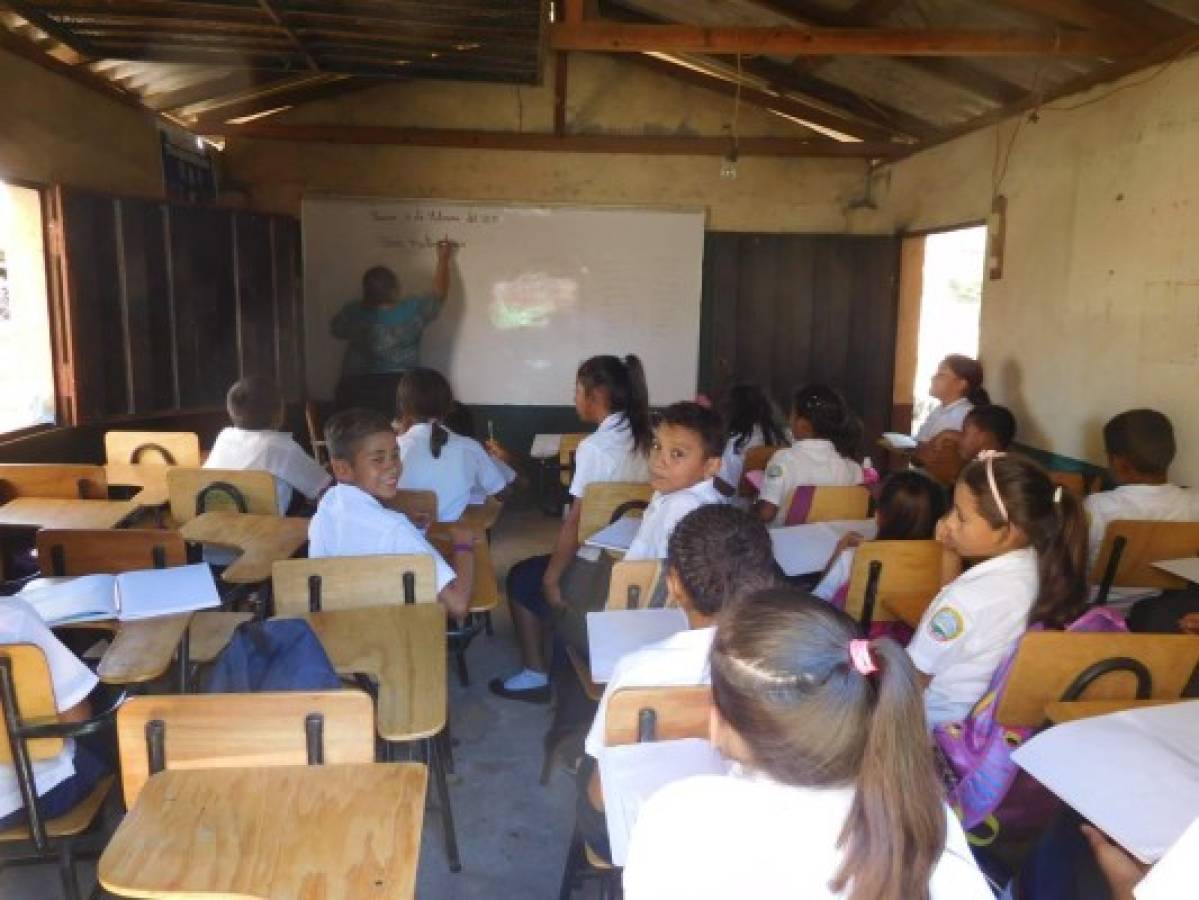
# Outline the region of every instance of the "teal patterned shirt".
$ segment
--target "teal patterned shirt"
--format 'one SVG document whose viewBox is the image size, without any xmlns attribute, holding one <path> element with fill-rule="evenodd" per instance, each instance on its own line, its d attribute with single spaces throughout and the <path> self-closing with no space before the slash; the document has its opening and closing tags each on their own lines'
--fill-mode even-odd
<svg viewBox="0 0 1199 900">
<path fill-rule="evenodd" d="M 402 372 L 420 366 L 420 344 L 424 329 L 440 313 L 441 303 L 434 295 L 422 295 L 403 299 L 393 307 L 385 308 L 367 307 L 357 300 L 343 307 L 332 320 L 330 328 L 333 337 L 349 341 L 342 368 L 343 377 L 359 375 Z"/>
</svg>

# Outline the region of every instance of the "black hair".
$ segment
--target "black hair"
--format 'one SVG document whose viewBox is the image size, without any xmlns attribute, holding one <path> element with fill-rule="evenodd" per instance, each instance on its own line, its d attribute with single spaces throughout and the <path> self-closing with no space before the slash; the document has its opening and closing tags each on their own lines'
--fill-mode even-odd
<svg viewBox="0 0 1199 900">
<path fill-rule="evenodd" d="M 783 784 L 815 789 L 853 787 L 853 799 L 838 839 L 842 860 L 828 887 L 831 893 L 853 900 L 928 900 L 931 875 L 945 848 L 947 814 L 942 787 L 928 743 L 921 680 L 906 651 L 889 637 L 862 642 L 858 655 L 865 655 L 874 670 L 864 673 L 851 655 L 850 643 L 859 639 L 857 624 L 835 607 L 791 587 L 756 592 L 723 609 L 711 652 L 712 697 L 718 716 L 734 730 L 750 753 L 749 766 Z"/>
<path fill-rule="evenodd" d="M 1030 459 L 1014 455 L 1004 455 L 985 460 L 977 460 L 966 465 L 958 479 L 975 497 L 981 515 L 994 528 L 1013 525 L 1019 528 L 1037 554 L 1039 581 L 1038 596 L 1029 614 L 1028 623 L 1060 629 L 1082 614 L 1087 601 L 1086 571 L 1088 524 L 1081 502 L 1070 492 L 1060 489 L 1045 469 Z M 989 468 L 1007 515 L 1002 514 L 991 493 Z"/>
<path fill-rule="evenodd" d="M 943 364 L 959 378 L 963 379 L 968 384 L 964 396 L 972 405 L 979 406 L 991 405 L 990 395 L 983 386 L 984 376 L 984 370 L 982 364 L 975 359 L 961 354 L 952 354 L 943 359 Z"/>
<path fill-rule="evenodd" d="M 474 439 L 476 435 L 474 416 L 469 407 L 456 400 L 451 403 L 448 413 L 442 419 L 444 425 L 453 432 L 463 437 Z"/>
<path fill-rule="evenodd" d="M 765 524 L 730 504 L 705 504 L 690 512 L 678 522 L 668 541 L 667 563 L 676 573 L 697 611 L 706 616 L 714 616 L 725 604 L 746 593 L 780 585 L 784 582 L 773 555 L 773 545 Z"/>
<path fill-rule="evenodd" d="M 1125 411 L 1109 420 L 1104 426 L 1103 437 L 1107 455 L 1121 457 L 1138 472 L 1144 475 L 1166 475 L 1176 453 L 1176 444 L 1173 426 L 1168 417 L 1156 410 L 1144 408 Z"/>
<path fill-rule="evenodd" d="M 589 358 L 579 366 L 576 377 L 587 393 L 602 389 L 606 394 L 610 412 L 623 414 L 629 423 L 637 452 L 647 455 L 652 439 L 652 428 L 647 387 L 642 363 L 636 355 L 629 354 L 623 359 L 610 355 L 600 355 Z"/>
<path fill-rule="evenodd" d="M 827 385 L 815 384 L 796 389 L 792 401 L 792 417 L 802 418 L 810 423 L 815 437 L 832 442 L 840 455 L 847 457 L 859 456 L 863 433 L 862 424 L 840 392 Z"/>
<path fill-rule="evenodd" d="M 362 282 L 363 304 L 369 306 L 379 306 L 379 300 L 388 294 L 397 290 L 399 286 L 398 278 L 390 268 L 383 266 L 376 266 L 367 270 L 363 275 Z"/>
<path fill-rule="evenodd" d="M 883 481 L 878 500 L 878 511 L 879 523 L 877 540 L 927 540 L 933 537 L 937 522 L 947 513 L 948 501 L 944 488 L 931 477 L 919 470 L 904 470 L 891 474 Z"/>
<path fill-rule="evenodd" d="M 981 430 L 994 436 L 999 450 L 1007 451 L 1016 437 L 1017 429 L 1016 419 L 1009 409 L 1000 405 L 991 404 L 973 407 L 965 417 L 963 425 L 968 422 L 972 423 Z"/>
<path fill-rule="evenodd" d="M 396 402 L 398 415 L 420 422 L 431 422 L 430 448 L 434 458 L 439 460 L 441 451 L 448 441 L 449 432 L 440 422 L 448 412 L 453 401 L 453 395 L 449 383 L 441 373 L 430 368 L 416 367 L 405 372 L 397 388 Z"/>
<path fill-rule="evenodd" d="M 324 429 L 326 445 L 330 458 L 352 461 L 364 439 L 378 433 L 383 432 L 394 438 L 394 433 L 386 416 L 375 410 L 360 408 L 351 408 L 337 413 L 328 420 Z"/>
<path fill-rule="evenodd" d="M 738 383 L 730 387 L 721 405 L 721 410 L 726 422 L 729 435 L 734 441 L 734 451 L 740 454 L 752 436 L 755 428 L 760 429 L 765 446 L 780 446 L 786 443 L 783 429 L 779 425 L 773 405 L 760 386 L 750 383 Z"/>
<path fill-rule="evenodd" d="M 269 430 L 277 427 L 280 414 L 283 408 L 283 399 L 278 385 L 271 378 L 255 375 L 241 379 L 233 384 L 227 392 L 227 411 L 234 426 L 248 430 Z"/>
<path fill-rule="evenodd" d="M 705 458 L 721 458 L 725 442 L 725 431 L 720 415 L 712 410 L 690 400 L 673 404 L 665 408 L 657 415 L 655 426 L 669 425 L 690 430 L 698 436 L 703 446 Z"/>
</svg>

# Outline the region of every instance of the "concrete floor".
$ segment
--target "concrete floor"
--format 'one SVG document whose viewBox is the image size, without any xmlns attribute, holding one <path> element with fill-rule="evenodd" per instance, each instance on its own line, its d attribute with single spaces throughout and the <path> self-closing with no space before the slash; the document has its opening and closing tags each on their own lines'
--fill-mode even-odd
<svg viewBox="0 0 1199 900">
<path fill-rule="evenodd" d="M 449 781 L 463 871 L 451 874 L 445 862 L 440 814 L 432 804 L 426 814 L 416 896 L 430 900 L 472 900 L 476 898 L 525 899 L 556 898 L 573 823 L 574 780 L 559 768 L 548 786 L 540 787 L 541 741 L 551 716 L 549 707 L 499 700 L 487 690 L 488 679 L 515 671 L 517 658 L 508 611 L 502 607 L 493 615 L 496 635 L 477 637 L 467 653 L 472 685 L 462 689 L 451 666 L 449 695 L 457 772 Z M 493 557 L 501 583 L 511 563 L 548 550 L 558 523 L 533 509 L 506 509 L 493 535 Z M 53 900 L 61 895 L 54 865 L 16 868 L 0 872 L 1 900 Z M 86 892 L 94 882 L 94 865 L 84 862 L 78 871 Z"/>
</svg>

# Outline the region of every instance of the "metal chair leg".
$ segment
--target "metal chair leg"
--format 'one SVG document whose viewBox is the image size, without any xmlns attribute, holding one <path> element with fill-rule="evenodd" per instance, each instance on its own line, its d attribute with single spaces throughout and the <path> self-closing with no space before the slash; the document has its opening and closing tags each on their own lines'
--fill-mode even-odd
<svg viewBox="0 0 1199 900">
<path fill-rule="evenodd" d="M 455 653 L 458 676 L 461 686 L 466 687 L 470 685 L 470 680 L 465 655 L 465 647 L 460 643 L 455 649 Z"/>
<path fill-rule="evenodd" d="M 455 762 L 453 752 L 453 743 L 449 722 L 437 737 L 441 742 L 441 746 L 443 754 L 443 762 L 448 775 L 455 775 Z"/>
<path fill-rule="evenodd" d="M 493 627 L 491 611 L 487 610 L 482 614 L 483 616 L 485 633 L 489 636 L 494 636 L 494 629 Z"/>
<path fill-rule="evenodd" d="M 576 827 L 572 835 L 564 867 L 559 893 L 558 900 L 570 900 L 574 891 L 578 870 L 583 861 L 583 842 L 582 835 Z"/>
<path fill-rule="evenodd" d="M 66 900 L 82 900 L 70 846 L 66 845 L 60 850 L 58 863 L 61 883 Z"/>
<path fill-rule="evenodd" d="M 445 769 L 437 738 L 425 739 L 426 756 L 429 762 L 430 773 L 434 781 L 438 796 L 443 828 L 446 854 L 449 864 L 450 871 L 456 873 L 461 871 L 461 867 Z"/>
</svg>

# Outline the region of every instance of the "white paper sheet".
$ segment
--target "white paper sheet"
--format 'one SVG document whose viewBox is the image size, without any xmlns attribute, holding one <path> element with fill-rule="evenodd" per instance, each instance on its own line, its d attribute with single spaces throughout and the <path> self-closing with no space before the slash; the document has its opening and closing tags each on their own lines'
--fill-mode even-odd
<svg viewBox="0 0 1199 900">
<path fill-rule="evenodd" d="M 22 599 L 30 603 L 47 625 L 54 626 L 76 622 L 96 621 L 116 618 L 115 589 L 115 577 L 107 574 L 98 574 L 78 577 L 62 577 L 35 579 L 25 586 L 19 594 Z"/>
<path fill-rule="evenodd" d="M 594 534 L 585 541 L 586 545 L 619 552 L 626 552 L 633 542 L 641 526 L 642 519 L 630 516 L 624 516 Z"/>
<path fill-rule="evenodd" d="M 535 458 L 550 458 L 559 456 L 562 434 L 536 434 L 530 450 L 530 457 Z"/>
<path fill-rule="evenodd" d="M 848 532 L 861 533 L 866 540 L 873 540 L 877 533 L 877 525 L 873 519 L 823 522 L 771 529 L 770 534 L 774 547 L 774 557 L 786 575 L 792 576 L 821 572 L 828 562 L 839 540 Z"/>
<path fill-rule="evenodd" d="M 119 617 L 123 622 L 217 607 L 220 605 L 220 598 L 210 569 L 206 564 L 199 563 L 191 565 L 127 572 L 116 577 Z"/>
<path fill-rule="evenodd" d="M 656 792 L 667 784 L 689 776 L 706 774 L 727 775 L 730 768 L 729 762 L 719 755 L 706 739 L 690 738 L 679 740 L 634 744 L 608 748 L 600 757 L 599 765 L 612 860 L 617 867 L 626 863 L 630 836 L 642 806 Z"/>
<path fill-rule="evenodd" d="M 1024 769 L 1144 863 L 1156 862 L 1180 837 L 1199 813 L 1199 701 L 1185 701 L 1175 704 L 1132 710 L 1066 723 L 1046 730 L 1015 751 L 1011 757 Z"/>
<path fill-rule="evenodd" d="M 627 610 L 609 610 L 587 613 L 587 622 L 591 675 L 595 683 L 607 683 L 618 661 L 624 655 L 688 629 L 688 621 L 684 612 L 676 607 L 657 609 Z"/>
<path fill-rule="evenodd" d="M 882 435 L 882 441 L 889 447 L 896 450 L 911 450 L 917 447 L 918 443 L 912 436 L 905 434 L 890 432 L 884 432 Z"/>
<path fill-rule="evenodd" d="M 1199 818 L 1195 818 L 1183 835 L 1153 867 L 1132 891 L 1136 900 L 1171 900 L 1194 895 L 1195 890 L 1196 862 L 1199 857 Z"/>
<path fill-rule="evenodd" d="M 1163 560 L 1151 563 L 1155 567 L 1193 583 L 1199 583 L 1199 557 L 1187 557 L 1179 559 Z"/>
</svg>

